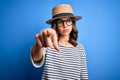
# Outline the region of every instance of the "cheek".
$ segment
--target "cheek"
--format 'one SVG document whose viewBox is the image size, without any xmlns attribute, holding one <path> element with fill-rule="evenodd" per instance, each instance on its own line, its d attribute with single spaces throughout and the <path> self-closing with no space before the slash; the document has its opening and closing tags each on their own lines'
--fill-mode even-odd
<svg viewBox="0 0 120 80">
<path fill-rule="evenodd" d="M 63 30 L 62 27 L 60 28 L 58 28 L 58 32 L 61 32 Z"/>
<path fill-rule="evenodd" d="M 69 28 L 69 30 L 68 34 L 70 34 L 73 28 L 71 25 Z"/>
<path fill-rule="evenodd" d="M 71 25 L 69 29 L 70 31 L 71 32 L 73 27 Z"/>
</svg>

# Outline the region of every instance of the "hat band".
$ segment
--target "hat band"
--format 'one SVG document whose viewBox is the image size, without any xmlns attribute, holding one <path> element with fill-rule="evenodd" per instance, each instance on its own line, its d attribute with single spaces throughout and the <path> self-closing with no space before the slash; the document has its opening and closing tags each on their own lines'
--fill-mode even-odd
<svg viewBox="0 0 120 80">
<path fill-rule="evenodd" d="M 60 14 L 54 15 L 52 18 L 65 16 L 74 16 L 74 14 L 70 13 L 62 13 Z"/>
</svg>

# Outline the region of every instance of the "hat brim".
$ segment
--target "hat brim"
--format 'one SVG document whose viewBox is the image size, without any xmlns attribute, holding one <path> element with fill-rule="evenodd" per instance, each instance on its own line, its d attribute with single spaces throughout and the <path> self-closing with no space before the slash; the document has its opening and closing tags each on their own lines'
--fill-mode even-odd
<svg viewBox="0 0 120 80">
<path fill-rule="evenodd" d="M 83 17 L 79 16 L 63 16 L 61 17 L 57 17 L 50 19 L 46 21 L 47 24 L 51 24 L 52 22 L 53 21 L 60 18 L 64 17 L 68 17 L 75 18 L 75 21 L 77 21 L 81 19 Z"/>
</svg>

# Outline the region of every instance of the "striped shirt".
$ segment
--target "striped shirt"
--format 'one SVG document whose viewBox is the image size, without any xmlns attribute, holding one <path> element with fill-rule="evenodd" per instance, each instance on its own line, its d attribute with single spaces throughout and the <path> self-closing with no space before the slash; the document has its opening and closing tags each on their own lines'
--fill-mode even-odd
<svg viewBox="0 0 120 80">
<path fill-rule="evenodd" d="M 61 44 L 59 44 L 60 51 L 58 52 L 53 48 L 55 47 L 50 47 L 46 48 L 46 49 L 45 53 L 46 52 L 42 62 L 40 63 L 42 64 L 37 65 L 39 64 L 36 64 L 32 61 L 34 65 L 39 66 L 41 66 L 44 62 L 44 71 L 42 76 L 42 80 L 59 80 L 63 79 L 72 80 L 88 80 L 87 66 L 86 61 L 86 56 L 83 46 L 80 44 L 76 46 L 78 47 L 69 46 L 65 46 Z"/>
</svg>

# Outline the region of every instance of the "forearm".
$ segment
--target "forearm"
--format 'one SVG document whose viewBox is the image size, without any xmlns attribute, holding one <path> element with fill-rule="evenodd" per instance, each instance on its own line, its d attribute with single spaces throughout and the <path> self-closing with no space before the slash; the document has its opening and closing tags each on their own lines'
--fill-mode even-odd
<svg viewBox="0 0 120 80">
<path fill-rule="evenodd" d="M 39 47 L 35 45 L 32 47 L 31 53 L 33 61 L 41 61 L 43 57 L 44 49 L 43 47 Z"/>
</svg>

